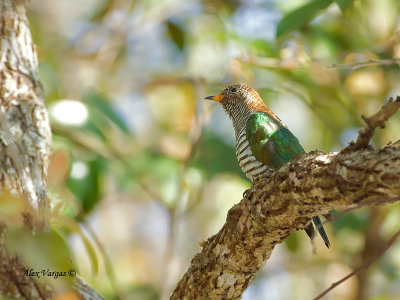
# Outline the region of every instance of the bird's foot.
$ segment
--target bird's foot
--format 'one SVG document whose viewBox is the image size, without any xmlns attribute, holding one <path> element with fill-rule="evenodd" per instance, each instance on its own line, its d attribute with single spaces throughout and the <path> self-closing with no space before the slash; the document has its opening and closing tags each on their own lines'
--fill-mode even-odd
<svg viewBox="0 0 400 300">
<path fill-rule="evenodd" d="M 248 189 L 243 192 L 243 198 L 249 198 L 249 199 L 253 196 L 254 192 L 252 188 Z"/>
<path fill-rule="evenodd" d="M 327 221 L 332 222 L 335 220 L 335 216 L 331 213 L 333 212 L 332 211 L 328 212 L 329 213 L 323 215 L 326 219 Z"/>
</svg>

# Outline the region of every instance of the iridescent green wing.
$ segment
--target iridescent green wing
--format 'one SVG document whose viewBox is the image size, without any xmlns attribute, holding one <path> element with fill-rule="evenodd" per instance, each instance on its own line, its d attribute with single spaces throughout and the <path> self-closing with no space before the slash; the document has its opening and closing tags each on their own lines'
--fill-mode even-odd
<svg viewBox="0 0 400 300">
<path fill-rule="evenodd" d="M 284 126 L 281 123 L 264 113 L 261 112 L 252 114 L 248 120 L 246 126 L 246 136 L 249 142 L 253 155 L 260 161 L 271 168 L 276 169 L 280 167 L 291 160 L 300 153 L 304 153 L 304 150 L 301 146 L 297 138 Z"/>
<path fill-rule="evenodd" d="M 290 161 L 297 155 L 305 152 L 298 140 L 289 130 L 278 121 L 264 113 L 253 113 L 247 122 L 246 127 L 246 136 L 249 142 L 253 155 L 260 161 L 271 168 L 276 169 Z M 312 219 L 314 223 L 325 243 L 328 248 L 330 247 L 329 240 L 319 217 L 318 216 Z M 313 226 L 310 224 L 305 230 L 312 240 L 315 233 Z"/>
</svg>

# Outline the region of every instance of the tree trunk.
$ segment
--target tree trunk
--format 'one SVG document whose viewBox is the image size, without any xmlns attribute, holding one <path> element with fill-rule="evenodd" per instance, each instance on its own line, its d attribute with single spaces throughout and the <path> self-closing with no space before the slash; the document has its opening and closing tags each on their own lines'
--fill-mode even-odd
<svg viewBox="0 0 400 300">
<path fill-rule="evenodd" d="M 22 213 L 24 225 L 31 229 L 39 230 L 46 229 L 48 225 L 46 214 L 49 208 L 46 187 L 46 176 L 51 150 L 51 132 L 42 90 L 38 79 L 36 47 L 33 43 L 23 1 L 9 0 L 0 0 L 0 197 L 4 198 L 11 194 L 14 202 L 21 201 L 23 205 Z M 26 267 L 22 263 L 18 256 L 9 252 L 5 244 L 7 230 L 5 225 L 6 221 L 0 215 L 0 294 L 15 299 L 51 299 L 51 289 L 33 279 L 25 274 Z"/>
<path fill-rule="evenodd" d="M 46 214 L 49 208 L 46 183 L 46 177 L 51 151 L 51 131 L 47 113 L 44 102 L 44 98 L 37 71 L 38 66 L 36 48 L 32 40 L 23 0 L 0 0 L 0 173 L 1 193 L 8 192 L 23 199 L 25 204 L 24 213 L 24 219 L 25 225 L 37 229 L 47 228 L 47 221 Z"/>
<path fill-rule="evenodd" d="M 32 40 L 28 20 L 26 16 L 25 1 L 21 0 L 0 0 L 0 169 L 0 197 L 4 197 L 9 193 L 15 197 L 14 201 L 22 200 L 25 204 L 23 214 L 24 225 L 30 229 L 39 230 L 48 229 L 48 217 L 49 203 L 47 193 L 47 172 L 51 151 L 51 130 L 45 105 L 43 92 L 38 77 L 38 66 L 36 48 Z M 25 274 L 28 269 L 17 255 L 9 253 L 5 243 L 6 237 L 6 227 L 0 215 L 0 295 L 4 295 L 14 299 L 45 300 L 52 298 L 52 289 L 44 284 L 37 282 L 34 278 Z M 99 295 L 77 275 L 73 282 L 73 288 L 82 299 L 101 300 Z"/>
</svg>

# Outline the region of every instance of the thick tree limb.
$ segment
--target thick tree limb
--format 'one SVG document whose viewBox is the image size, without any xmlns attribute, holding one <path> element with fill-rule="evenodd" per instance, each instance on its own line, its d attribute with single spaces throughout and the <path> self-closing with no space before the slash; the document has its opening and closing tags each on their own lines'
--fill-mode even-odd
<svg viewBox="0 0 400 300">
<path fill-rule="evenodd" d="M 328 213 L 331 209 L 342 210 L 356 206 L 373 205 L 380 205 L 390 202 L 399 201 L 400 189 L 400 148 L 390 144 L 382 149 L 374 150 L 369 148 L 345 153 L 328 153 L 314 152 L 300 156 L 292 162 L 273 174 L 270 178 L 266 178 L 255 184 L 250 198 L 245 198 L 229 211 L 226 223 L 220 231 L 206 242 L 201 253 L 195 256 L 189 269 L 178 284 L 170 299 L 238 299 L 254 278 L 256 273 L 265 264 L 275 246 L 283 241 L 296 230 L 304 229 L 314 216 Z"/>
<path fill-rule="evenodd" d="M 304 229 L 316 215 L 327 215 L 330 210 L 347 210 L 355 207 L 379 205 L 400 200 L 400 144 L 389 145 L 381 149 L 375 150 L 368 146 L 376 127 L 384 127 L 384 123 L 400 108 L 400 96 L 396 100 L 390 99 L 379 112 L 369 118 L 362 117 L 366 123 L 361 129 L 357 141 L 338 153 L 323 153 L 317 151 L 299 156 L 292 162 L 286 165 L 269 177 L 256 182 L 248 196 L 229 211 L 226 222 L 221 230 L 202 244 L 203 250 L 193 258 L 189 269 L 177 285 L 170 299 L 239 299 L 254 278 L 257 271 L 261 269 L 270 256 L 276 244 L 283 242 L 295 230 Z"/>
</svg>

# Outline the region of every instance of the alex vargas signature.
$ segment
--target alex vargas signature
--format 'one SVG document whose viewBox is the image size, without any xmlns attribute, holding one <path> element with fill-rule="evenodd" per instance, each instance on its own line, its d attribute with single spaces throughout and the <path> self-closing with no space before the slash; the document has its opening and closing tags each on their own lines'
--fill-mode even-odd
<svg viewBox="0 0 400 300">
<path fill-rule="evenodd" d="M 36 271 L 33 269 L 25 269 L 24 274 L 25 276 L 41 278 L 42 277 L 52 277 L 55 279 L 57 279 L 59 277 L 64 277 L 68 275 L 70 277 L 75 277 L 76 275 L 76 271 L 73 269 L 71 269 L 66 272 L 67 271 L 62 272 L 56 271 L 51 271 L 48 269 L 44 269 L 40 271 Z"/>
</svg>

